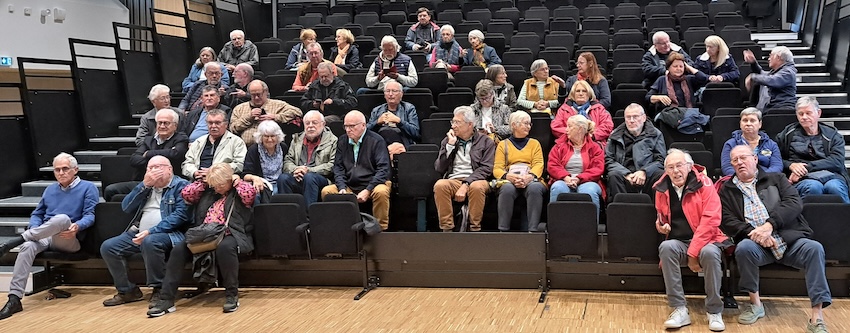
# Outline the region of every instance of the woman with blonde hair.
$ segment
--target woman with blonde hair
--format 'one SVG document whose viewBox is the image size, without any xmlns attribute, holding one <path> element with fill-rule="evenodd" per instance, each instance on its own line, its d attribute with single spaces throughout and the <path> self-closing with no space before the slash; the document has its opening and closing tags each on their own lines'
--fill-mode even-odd
<svg viewBox="0 0 850 333">
<path fill-rule="evenodd" d="M 195 63 L 191 66 L 189 74 L 182 82 L 182 92 L 186 92 L 197 82 L 201 80 L 206 80 L 204 70 L 206 63 L 213 61 L 219 61 L 215 52 L 211 47 L 203 47 L 200 51 Z M 225 64 L 221 63 L 222 73 L 221 82 L 226 85 L 230 85 L 230 77 Z"/>
<path fill-rule="evenodd" d="M 571 91 L 573 84 L 579 81 L 586 81 L 592 89 L 596 99 L 606 110 L 611 104 L 611 93 L 607 80 L 598 67 L 596 59 L 593 53 L 589 52 L 583 52 L 578 57 L 576 61 L 577 73 L 566 79 L 566 90 Z"/>
<path fill-rule="evenodd" d="M 706 52 L 695 59 L 694 64 L 695 68 L 709 76 L 708 78 L 709 82 L 737 82 L 739 78 L 740 74 L 739 70 L 733 58 L 729 53 L 729 49 L 724 40 L 720 36 L 712 35 L 705 38 Z"/>
<path fill-rule="evenodd" d="M 595 130 L 590 133 L 593 140 L 605 145 L 609 136 L 614 128 L 612 118 L 610 114 L 601 103 L 597 102 L 590 84 L 587 81 L 581 80 L 574 83 L 565 102 L 559 109 L 554 119 L 550 124 L 551 130 L 556 139 L 565 135 L 567 126 L 568 119 L 575 115 L 581 115 L 591 120 L 597 125 Z"/>
<path fill-rule="evenodd" d="M 603 193 L 603 184 L 601 178 L 605 168 L 605 154 L 601 145 L 593 141 L 591 135 L 594 131 L 595 123 L 580 115 L 573 115 L 567 121 L 566 134 L 557 140 L 555 145 L 549 152 L 547 170 L 550 176 L 551 187 L 550 194 L 550 202 L 556 201 L 559 193 L 584 193 L 590 196 L 598 211 Z"/>
<path fill-rule="evenodd" d="M 532 125 L 530 115 L 524 111 L 516 111 L 510 114 L 511 137 L 498 143 L 494 157 L 493 174 L 496 179 L 502 181 L 498 191 L 498 227 L 500 231 L 509 231 L 514 210 L 514 204 L 519 195 L 523 195 L 526 199 L 526 210 L 528 225 L 526 229 L 530 231 L 537 231 L 541 215 L 546 187 L 542 182 L 542 177 L 545 166 L 542 147 L 538 140 L 528 137 Z"/>
<path fill-rule="evenodd" d="M 317 33 L 312 29 L 302 29 L 299 38 L 302 42 L 293 46 L 288 56 L 286 65 L 285 65 L 284 69 L 296 71 L 301 64 L 308 62 L 307 50 L 306 46 L 317 41 Z"/>
<path fill-rule="evenodd" d="M 331 48 L 330 59 L 338 68 L 349 72 L 353 69 L 363 68 L 363 66 L 360 60 L 359 51 L 356 45 L 353 45 L 355 38 L 349 29 L 336 29 L 335 39 L 336 41 L 336 46 Z"/>
</svg>

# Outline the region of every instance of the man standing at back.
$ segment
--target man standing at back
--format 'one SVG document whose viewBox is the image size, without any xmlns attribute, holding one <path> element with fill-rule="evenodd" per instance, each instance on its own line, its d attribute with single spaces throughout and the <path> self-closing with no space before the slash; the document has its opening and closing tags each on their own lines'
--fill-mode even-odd
<svg viewBox="0 0 850 333">
<path fill-rule="evenodd" d="M 61 153 L 53 159 L 54 175 L 58 183 L 51 184 L 45 190 L 40 201 L 31 216 L 28 228 L 25 232 L 0 246 L 0 257 L 16 246 L 21 245 L 20 251 L 17 256 L 9 289 L 8 301 L 0 311 L 0 320 L 7 318 L 23 310 L 21 300 L 34 259 L 40 253 L 49 249 L 70 253 L 79 251 L 81 247 L 78 237 L 79 233 L 94 225 L 94 210 L 99 200 L 98 189 L 93 183 L 81 179 L 76 175 L 79 171 L 76 158 L 66 153 Z"/>
</svg>

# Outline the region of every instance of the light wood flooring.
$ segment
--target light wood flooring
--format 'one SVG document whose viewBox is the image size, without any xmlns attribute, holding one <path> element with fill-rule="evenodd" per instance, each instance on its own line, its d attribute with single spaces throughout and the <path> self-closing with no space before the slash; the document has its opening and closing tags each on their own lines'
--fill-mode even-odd
<svg viewBox="0 0 850 333">
<path fill-rule="evenodd" d="M 146 318 L 147 301 L 106 308 L 100 303 L 113 295 L 115 289 L 106 287 L 63 287 L 74 295 L 68 299 L 46 300 L 44 292 L 23 299 L 24 311 L 0 322 L 0 332 L 323 332 L 663 332 L 662 323 L 670 312 L 664 294 L 646 294 L 552 290 L 544 304 L 537 304 L 539 293 L 533 290 L 477 289 L 378 288 L 359 301 L 352 301 L 359 288 L 241 288 L 240 293 L 241 308 L 235 313 L 223 314 L 221 308 L 224 298 L 222 289 L 213 289 L 209 294 L 177 302 L 177 311 L 160 318 Z M 737 310 L 727 310 L 722 313 L 729 332 L 804 332 L 809 308 L 809 300 L 799 297 L 764 297 L 768 314 L 754 325 L 743 326 L 736 323 Z M 830 332 L 850 332 L 850 299 L 836 299 L 831 307 L 824 311 Z M 693 324 L 674 332 L 709 332 L 702 297 L 687 297 Z M 5 301 L 7 296 L 0 292 L 0 300 Z M 739 303 L 744 304 L 745 297 L 738 297 Z M 151 289 L 143 288 L 147 296 Z"/>
</svg>

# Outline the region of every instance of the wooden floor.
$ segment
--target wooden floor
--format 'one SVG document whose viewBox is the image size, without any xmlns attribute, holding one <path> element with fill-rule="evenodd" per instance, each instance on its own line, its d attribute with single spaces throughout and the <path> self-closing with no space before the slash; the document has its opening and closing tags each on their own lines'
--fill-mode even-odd
<svg viewBox="0 0 850 333">
<path fill-rule="evenodd" d="M 74 295 L 69 299 L 45 300 L 45 292 L 23 299 L 24 311 L 0 322 L 2 332 L 103 332 L 260 332 L 661 332 L 663 322 L 669 313 L 665 296 L 658 294 L 634 294 L 553 290 L 544 304 L 537 304 L 539 294 L 532 290 L 474 289 L 378 288 L 359 301 L 351 300 L 359 290 L 355 288 L 242 288 L 240 296 L 241 307 L 236 313 L 222 314 L 223 290 L 218 289 L 194 299 L 177 301 L 177 312 L 158 318 L 148 319 L 145 314 L 148 302 L 139 302 L 105 309 L 100 303 L 114 294 L 114 289 L 105 287 L 62 287 Z M 806 298 L 764 298 L 767 315 L 752 326 L 743 326 L 736 323 L 737 310 L 726 310 L 723 314 L 729 332 L 800 332 L 805 330 L 809 304 Z M 850 299 L 837 299 L 824 313 L 830 332 L 850 332 Z M 676 332 L 708 332 L 702 297 L 688 297 L 688 304 L 693 324 Z"/>
</svg>

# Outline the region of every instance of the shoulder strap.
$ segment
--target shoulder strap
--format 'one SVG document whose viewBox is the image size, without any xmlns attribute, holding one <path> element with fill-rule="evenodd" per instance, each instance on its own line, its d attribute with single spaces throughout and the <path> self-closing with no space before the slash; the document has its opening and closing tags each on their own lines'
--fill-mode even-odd
<svg viewBox="0 0 850 333">
<path fill-rule="evenodd" d="M 508 168 L 508 146 L 507 141 L 510 139 L 505 139 L 504 142 L 504 154 L 505 158 L 504 169 L 507 174 Z"/>
<path fill-rule="evenodd" d="M 234 196 L 233 202 L 232 200 L 230 210 L 229 212 L 226 220 L 225 225 L 226 228 L 229 227 L 229 221 L 232 215 L 233 211 L 235 207 L 235 201 L 237 200 Z"/>
</svg>

